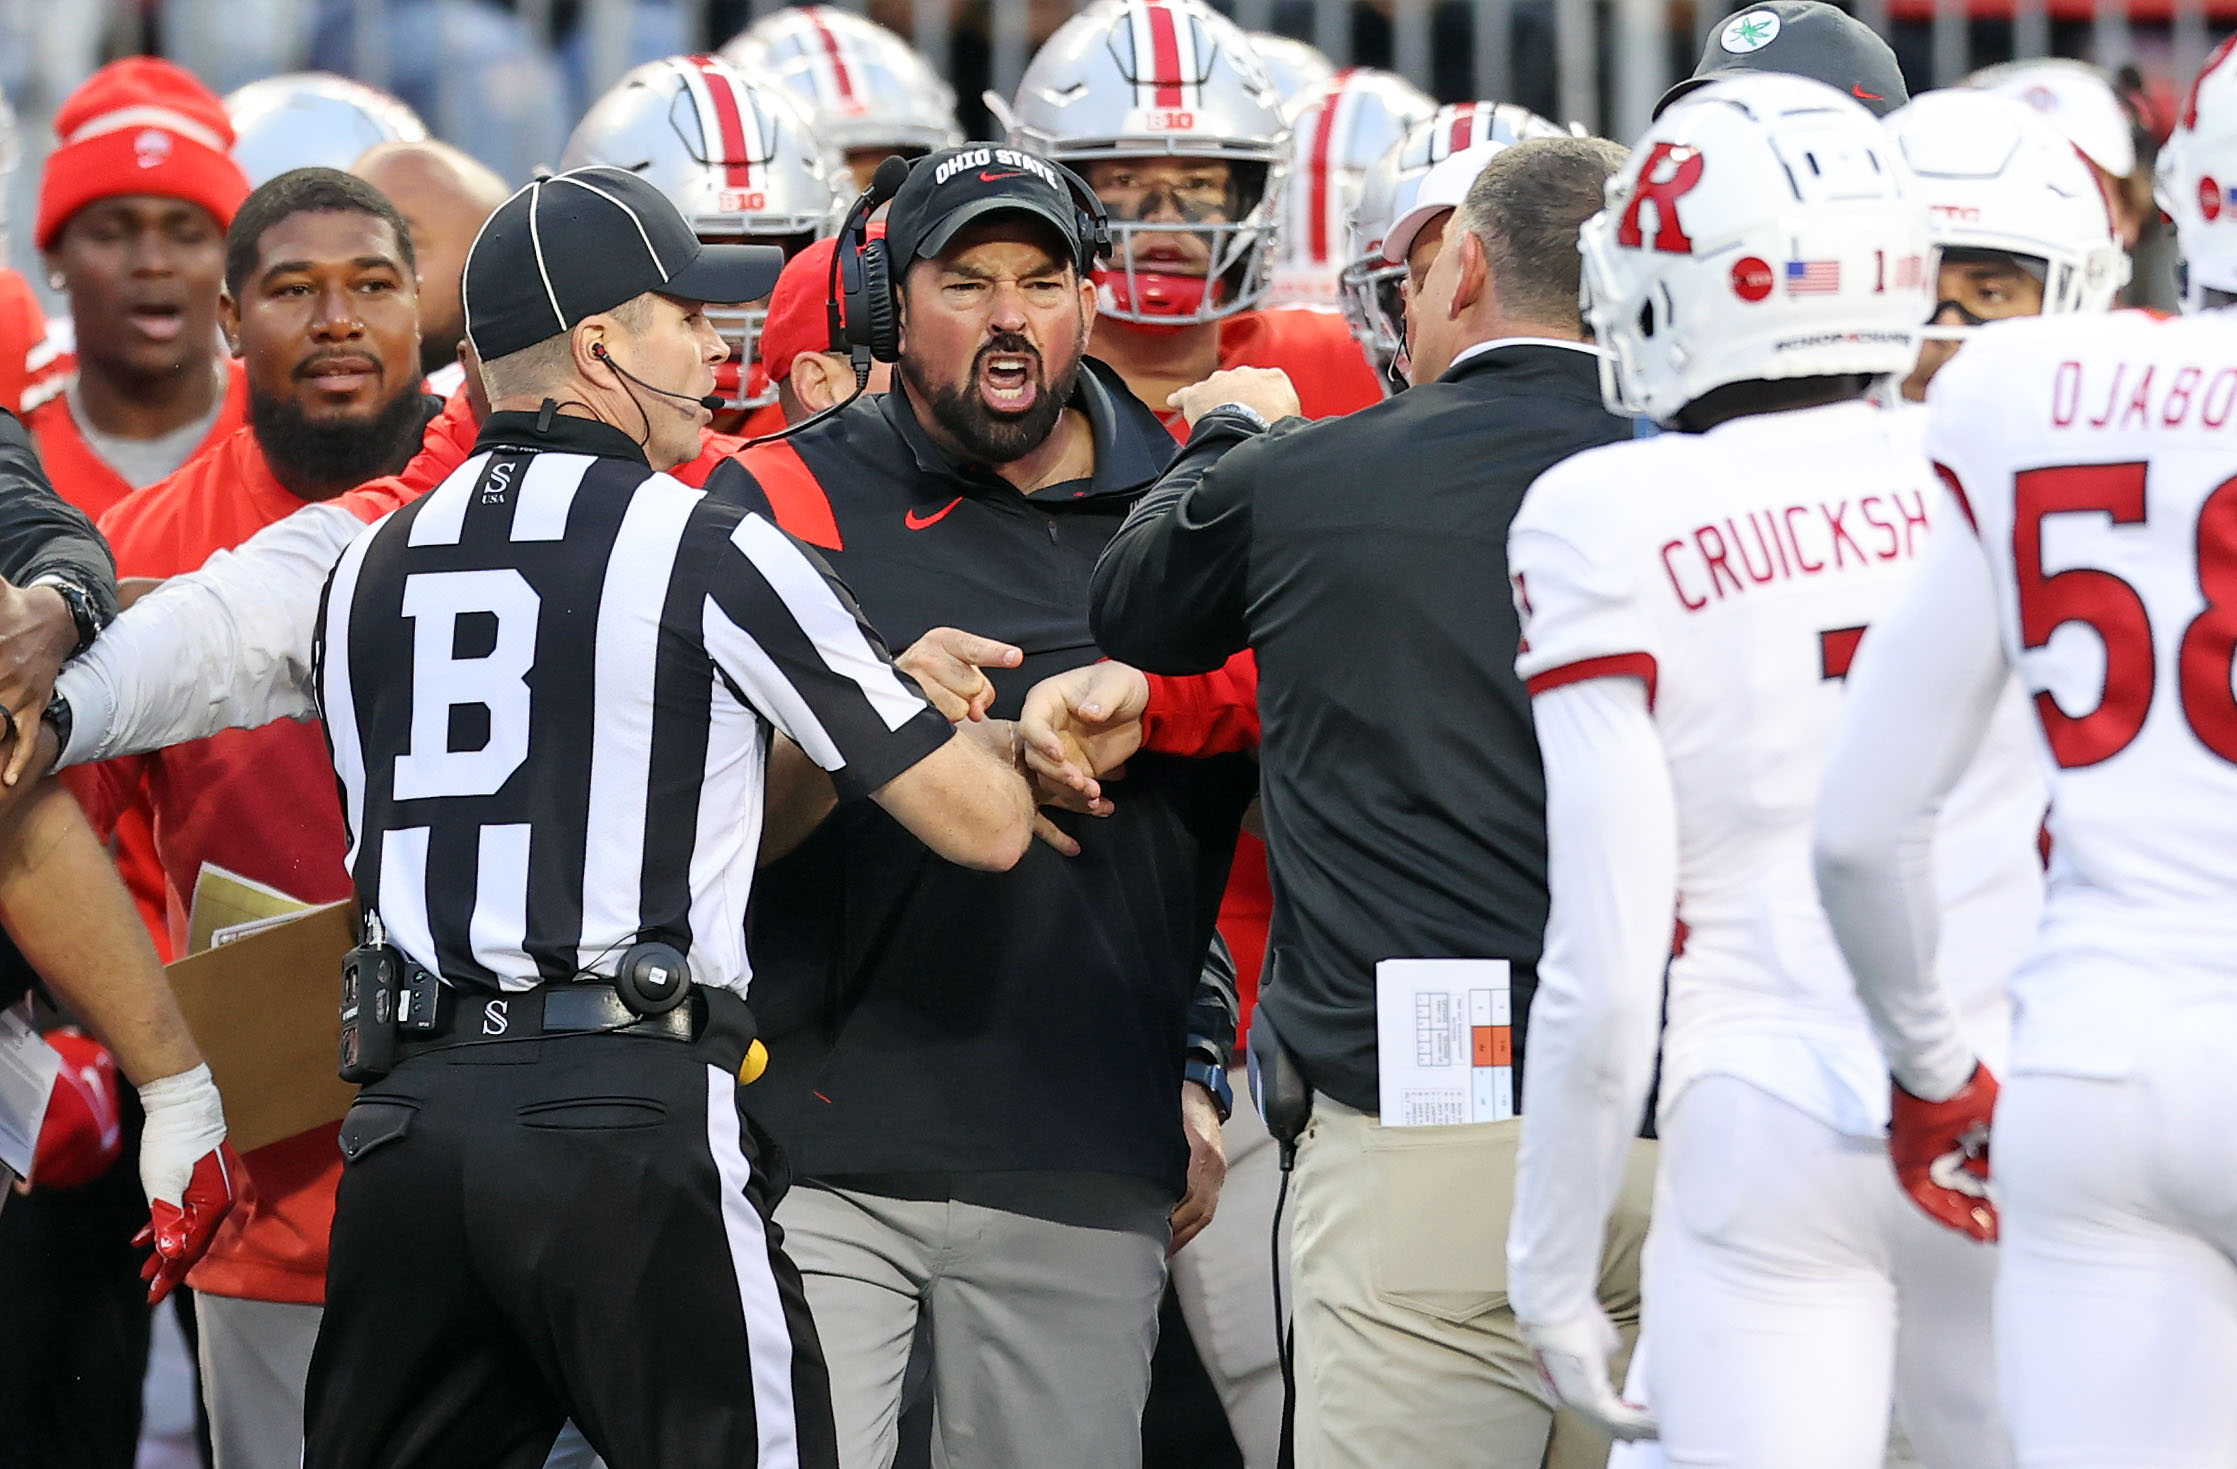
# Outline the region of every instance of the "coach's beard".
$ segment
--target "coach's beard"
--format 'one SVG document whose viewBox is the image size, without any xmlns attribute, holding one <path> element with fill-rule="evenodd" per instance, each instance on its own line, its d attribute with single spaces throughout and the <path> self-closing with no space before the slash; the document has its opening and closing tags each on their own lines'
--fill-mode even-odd
<svg viewBox="0 0 2237 1469">
<path fill-rule="evenodd" d="M 904 358 L 898 367 L 913 397 L 927 405 L 935 423 L 957 443 L 969 460 L 997 466 L 1016 461 L 1042 445 L 1058 423 L 1075 389 L 1084 348 L 1051 380 L 1041 355 L 1021 336 L 1005 335 L 988 342 L 974 358 L 968 377 L 958 386 L 938 387 L 924 381 L 915 364 Z M 1006 412 L 993 406 L 979 390 L 990 358 L 1021 358 L 1033 363 L 1034 390 L 1030 403 L 1020 411 Z"/>
<path fill-rule="evenodd" d="M 370 418 L 312 422 L 292 400 L 269 398 L 250 390 L 249 418 L 255 437 L 278 481 L 301 499 L 326 499 L 369 481 L 401 470 L 418 450 L 426 415 L 416 380 Z"/>
</svg>

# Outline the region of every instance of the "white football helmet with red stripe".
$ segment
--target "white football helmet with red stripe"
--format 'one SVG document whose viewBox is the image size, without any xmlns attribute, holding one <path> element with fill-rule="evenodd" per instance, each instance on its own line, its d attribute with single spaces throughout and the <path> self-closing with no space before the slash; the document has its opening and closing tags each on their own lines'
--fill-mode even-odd
<svg viewBox="0 0 2237 1469">
<path fill-rule="evenodd" d="M 854 12 L 827 5 L 802 5 L 777 9 L 720 48 L 723 56 L 749 71 L 773 74 L 800 96 L 821 138 L 847 153 L 898 153 L 912 158 L 965 141 L 956 119 L 954 91 L 902 37 Z"/>
<path fill-rule="evenodd" d="M 2043 277 L 2043 314 L 2108 311 L 2129 274 L 2129 263 L 2114 237 L 2104 195 L 2083 156 L 2058 129 L 2025 102 L 1986 91 L 1947 88 L 1922 94 L 1883 120 L 1920 186 L 1939 249 L 1985 251 L 2017 257 Z M 1928 325 L 1929 338 L 1959 338 L 1973 327 Z"/>
<path fill-rule="evenodd" d="M 1370 67 L 1342 70 L 1309 97 L 1294 115 L 1290 174 L 1269 304 L 1334 308 L 1340 299 L 1340 274 L 1350 258 L 1352 220 L 1368 170 L 1415 125 L 1437 112 L 1435 100 L 1398 75 Z"/>
<path fill-rule="evenodd" d="M 1312 100 L 1335 76 L 1338 69 L 1330 58 L 1310 43 L 1277 32 L 1247 32 L 1247 39 L 1263 64 L 1286 110 L 1293 115 Z"/>
<path fill-rule="evenodd" d="M 2155 185 L 2156 202 L 2175 224 L 2182 264 L 2186 311 L 2195 312 L 2226 303 L 2205 293 L 2237 294 L 2237 60 L 2232 60 L 2237 36 L 2217 46 L 2187 94 L 2173 131 L 2157 156 Z"/>
<path fill-rule="evenodd" d="M 1717 82 L 1687 94 L 1662 113 L 1606 188 L 1606 206 L 1580 229 L 1583 314 L 1602 349 L 1602 391 L 1610 410 L 1671 422 L 1680 409 L 1716 388 L 1739 382 L 1858 374 L 1878 377 L 1910 370 L 1934 305 L 1937 262 L 1925 203 L 1892 136 L 1858 103 L 1820 81 L 1759 71 Z"/>
<path fill-rule="evenodd" d="M 347 171 L 368 149 L 386 142 L 421 142 L 430 136 L 418 114 L 402 100 L 356 81 L 320 71 L 273 76 L 242 86 L 222 100 L 236 136 L 231 153 L 253 188 L 297 167 L 320 166 Z"/>
<path fill-rule="evenodd" d="M 1341 305 L 1355 335 L 1393 390 L 1406 387 L 1405 337 L 1402 292 L 1406 267 L 1389 265 L 1382 258 L 1382 240 L 1391 223 L 1414 206 L 1414 191 L 1432 167 L 1453 154 L 1486 143 L 1510 144 L 1528 139 L 1568 136 L 1567 130 L 1518 104 L 1478 101 L 1445 105 L 1412 126 L 1366 170 L 1348 226 L 1348 258 L 1339 275 Z"/>
<path fill-rule="evenodd" d="M 768 80 L 757 81 L 718 56 L 667 58 L 639 66 L 592 106 L 566 144 L 561 169 L 604 164 L 637 173 L 669 197 L 703 241 L 773 243 L 789 254 L 836 231 L 852 193 L 843 163 L 818 136 L 789 90 Z M 775 400 L 775 389 L 755 368 L 765 304 L 707 308 L 706 315 L 733 347 L 734 357 L 718 374 L 718 389 L 733 408 L 754 408 Z"/>
<path fill-rule="evenodd" d="M 1028 66 L 1014 103 L 997 107 L 1012 145 L 1080 169 L 1104 160 L 1181 158 L 1225 161 L 1234 173 L 1230 219 L 1136 220 L 1111 212 L 1112 256 L 1096 271 L 1101 313 L 1122 321 L 1175 327 L 1227 317 L 1258 304 L 1271 281 L 1274 247 L 1288 165 L 1289 131 L 1280 97 L 1241 29 L 1197 0 L 1099 0 L 1062 25 Z M 1209 247 L 1209 266 L 1202 277 L 1157 269 L 1158 258 L 1175 250 L 1159 237 L 1193 235 Z"/>
</svg>

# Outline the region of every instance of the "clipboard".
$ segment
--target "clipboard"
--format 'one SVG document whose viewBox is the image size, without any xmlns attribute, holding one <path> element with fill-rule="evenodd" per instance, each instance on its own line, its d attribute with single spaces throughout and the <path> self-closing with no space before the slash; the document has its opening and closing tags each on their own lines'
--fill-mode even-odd
<svg viewBox="0 0 2237 1469">
<path fill-rule="evenodd" d="M 244 1153 L 342 1119 L 358 1090 L 338 1077 L 340 974 L 345 954 L 357 942 L 355 902 L 343 900 L 257 926 L 234 940 L 172 963 L 166 971 L 182 1012 L 222 1094 L 231 1142 Z"/>
</svg>

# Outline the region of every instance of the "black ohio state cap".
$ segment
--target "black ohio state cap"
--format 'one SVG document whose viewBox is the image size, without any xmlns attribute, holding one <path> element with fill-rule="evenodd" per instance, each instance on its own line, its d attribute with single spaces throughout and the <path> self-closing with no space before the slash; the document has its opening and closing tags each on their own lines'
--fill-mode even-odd
<svg viewBox="0 0 2237 1469">
<path fill-rule="evenodd" d="M 967 224 L 995 213 L 1024 213 L 1051 225 L 1082 275 L 1089 271 L 1108 239 L 1100 202 L 1060 165 L 1034 154 L 990 143 L 973 143 L 915 159 L 887 214 L 887 254 L 896 280 L 916 259 L 937 257 Z"/>
<path fill-rule="evenodd" d="M 472 246 L 463 272 L 462 297 L 468 335 L 483 361 L 495 360 L 563 333 L 584 319 L 652 291 L 687 301 L 729 304 L 758 300 L 772 291 L 784 257 L 776 246 L 704 245 L 668 198 L 636 173 L 595 165 L 535 180 L 515 193 L 486 221 Z"/>
</svg>

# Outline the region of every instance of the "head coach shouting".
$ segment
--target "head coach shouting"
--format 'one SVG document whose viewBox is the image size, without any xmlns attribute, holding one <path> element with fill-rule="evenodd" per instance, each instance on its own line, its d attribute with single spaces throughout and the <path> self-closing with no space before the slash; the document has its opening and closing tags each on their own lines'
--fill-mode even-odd
<svg viewBox="0 0 2237 1469">
<path fill-rule="evenodd" d="M 316 1469 L 438 1464 L 539 1465 L 567 1416 L 614 1469 L 690 1464 L 835 1466 L 824 1372 L 796 1276 L 766 1218 L 785 1185 L 740 1109 L 739 1073 L 753 1039 L 743 918 L 752 889 L 772 729 L 949 860 L 1006 868 L 1027 845 L 1033 801 L 1009 754 L 957 733 L 901 677 L 830 573 L 770 524 L 662 472 L 696 455 L 724 345 L 700 304 L 759 299 L 779 270 L 776 250 L 703 245 L 664 196 L 629 172 L 594 167 L 535 181 L 495 212 L 468 255 L 463 299 L 492 404 L 472 457 L 429 493 L 369 526 L 335 564 L 320 614 L 313 675 L 342 787 L 353 883 L 369 934 L 357 973 L 381 966 L 428 1002 L 390 1030 L 366 997 L 348 1077 L 364 1084 L 345 1123 L 324 1315 L 309 1372 L 305 1463 Z"/>
<path fill-rule="evenodd" d="M 890 1463 L 908 1344 L 929 1317 L 935 1417 L 952 1461 L 992 1464 L 1135 1464 L 1167 1250 L 1202 1226 L 1218 1186 L 1221 1069 L 1232 1041 L 1232 990 L 1202 977 L 1215 905 L 1253 778 L 1247 761 L 1147 757 L 1132 764 L 1112 815 L 1080 832 L 1076 856 L 1036 845 L 1011 873 L 971 873 L 931 860 L 861 802 L 837 809 L 793 855 L 763 870 L 750 940 L 771 1070 L 750 1092 L 802 1180 L 778 1214 L 823 1336 L 845 1464 Z M 901 660 L 953 719 L 1009 714 L 1033 681 L 1101 658 L 1088 627 L 1088 580 L 1098 554 L 1173 453 L 1170 434 L 1107 366 L 1086 355 L 1095 321 L 1091 271 L 1106 232 L 1095 196 L 1059 166 L 1019 150 L 977 143 L 918 159 L 893 198 L 885 240 L 891 285 L 887 301 L 848 300 L 847 321 L 888 320 L 893 389 L 741 456 L 759 509 L 823 551 L 875 624 L 913 649 Z"/>
</svg>

